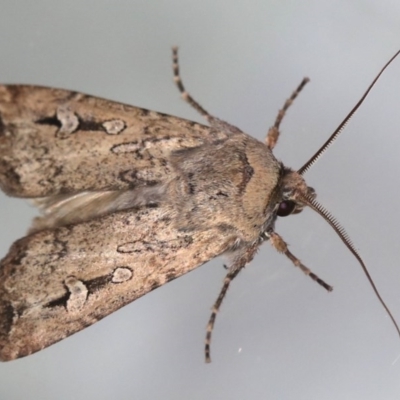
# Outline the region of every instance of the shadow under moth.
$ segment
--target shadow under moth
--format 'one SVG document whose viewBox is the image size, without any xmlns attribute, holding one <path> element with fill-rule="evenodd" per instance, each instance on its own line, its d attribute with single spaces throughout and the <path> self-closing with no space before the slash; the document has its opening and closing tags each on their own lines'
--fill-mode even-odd
<svg viewBox="0 0 400 400">
<path fill-rule="evenodd" d="M 330 292 L 331 287 L 300 262 L 274 228 L 277 217 L 298 213 L 306 206 L 320 214 L 331 226 L 360 263 L 374 291 L 400 334 L 399 327 L 377 290 L 361 258 L 344 230 L 333 216 L 317 202 L 315 191 L 305 183 L 303 176 L 335 139 L 367 95 L 381 74 L 398 53 L 385 65 L 357 104 L 321 148 L 297 172 L 285 166 L 274 157 L 272 151 L 278 139 L 280 124 L 287 110 L 309 79 L 304 79 L 279 112 L 274 125 L 268 132 L 265 143 L 256 140 L 235 127 L 211 115 L 186 92 L 179 74 L 177 48 L 173 48 L 174 79 L 184 99 L 207 119 L 209 127 L 183 119 L 70 91 L 36 86 L 10 85 L 0 86 L 0 187 L 10 196 L 32 199 L 42 213 L 34 221 L 27 235 L 13 244 L 0 266 L 0 359 L 6 361 L 32 354 L 81 330 L 143 295 L 222 254 L 228 257 L 227 273 L 211 314 L 206 333 L 205 358 L 209 363 L 211 336 L 217 313 L 231 282 L 252 259 L 260 245 L 267 240 L 306 274 Z"/>
</svg>

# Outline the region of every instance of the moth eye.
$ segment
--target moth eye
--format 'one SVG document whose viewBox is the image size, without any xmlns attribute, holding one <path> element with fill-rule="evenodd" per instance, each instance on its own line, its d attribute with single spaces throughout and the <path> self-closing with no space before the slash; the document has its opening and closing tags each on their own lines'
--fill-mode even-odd
<svg viewBox="0 0 400 400">
<path fill-rule="evenodd" d="M 280 203 L 277 211 L 277 215 L 281 217 L 284 217 L 290 215 L 293 211 L 296 205 L 296 203 L 292 201 L 288 200 L 285 200 Z"/>
</svg>

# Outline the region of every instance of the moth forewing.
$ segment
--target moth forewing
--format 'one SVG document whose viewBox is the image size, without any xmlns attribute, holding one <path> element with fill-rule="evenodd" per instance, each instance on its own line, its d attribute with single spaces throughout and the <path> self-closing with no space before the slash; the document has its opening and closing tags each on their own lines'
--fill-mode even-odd
<svg viewBox="0 0 400 400">
<path fill-rule="evenodd" d="M 84 328 L 152 290 L 206 262 L 225 250 L 226 240 L 222 239 L 215 228 L 198 232 L 187 233 L 178 231 L 174 226 L 174 211 L 167 206 L 154 208 L 146 206 L 136 210 L 118 212 L 87 222 L 35 233 L 16 242 L 2 263 L 0 274 L 0 360 L 9 360 L 36 352 Z"/>
<path fill-rule="evenodd" d="M 71 194 L 83 191 L 122 190 L 131 189 L 138 186 L 161 184 L 171 179 L 171 169 L 168 163 L 168 154 L 175 150 L 199 146 L 212 137 L 210 128 L 193 122 L 171 116 L 70 91 L 35 86 L 3 85 L 0 89 L 0 185 L 3 191 L 12 196 L 30 198 L 43 197 L 58 194 Z"/>
</svg>

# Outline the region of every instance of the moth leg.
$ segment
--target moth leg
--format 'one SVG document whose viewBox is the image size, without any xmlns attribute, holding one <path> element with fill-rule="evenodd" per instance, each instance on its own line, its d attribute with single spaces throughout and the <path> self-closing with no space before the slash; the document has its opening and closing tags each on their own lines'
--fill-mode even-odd
<svg viewBox="0 0 400 400">
<path fill-rule="evenodd" d="M 174 46 L 172 49 L 173 55 L 173 65 L 174 81 L 178 88 L 181 93 L 182 98 L 187 102 L 198 112 L 203 116 L 210 122 L 214 119 L 198 102 L 193 99 L 191 95 L 187 92 L 183 84 L 182 80 L 180 76 L 179 67 L 178 51 L 178 47 Z"/>
<path fill-rule="evenodd" d="M 297 88 L 292 94 L 285 102 L 282 109 L 280 109 L 276 118 L 273 126 L 269 130 L 266 137 L 265 141 L 268 147 L 272 150 L 275 146 L 278 140 L 280 133 L 279 128 L 280 124 L 288 109 L 291 105 L 295 99 L 309 80 L 309 78 L 304 78 L 300 84 Z"/>
<path fill-rule="evenodd" d="M 333 287 L 329 285 L 320 278 L 304 265 L 302 264 L 300 260 L 289 251 L 286 243 L 278 233 L 271 231 L 273 232 L 268 232 L 269 239 L 271 244 L 277 251 L 286 255 L 292 262 L 295 266 L 300 268 L 304 273 L 323 287 L 328 291 L 332 291 Z"/>
<path fill-rule="evenodd" d="M 232 281 L 238 274 L 253 258 L 260 244 L 257 242 L 242 253 L 235 257 L 224 280 L 224 282 L 218 297 L 214 304 L 212 308 L 212 312 L 207 326 L 207 330 L 205 344 L 205 360 L 208 364 L 211 362 L 210 353 L 210 346 L 212 333 L 214 326 L 217 314 L 224 298 Z"/>
</svg>

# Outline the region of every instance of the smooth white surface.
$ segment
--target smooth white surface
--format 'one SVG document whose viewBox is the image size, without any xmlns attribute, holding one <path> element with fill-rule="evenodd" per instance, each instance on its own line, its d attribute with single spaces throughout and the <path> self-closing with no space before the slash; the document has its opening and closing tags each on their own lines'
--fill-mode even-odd
<svg viewBox="0 0 400 400">
<path fill-rule="evenodd" d="M 237 277 L 229 292 L 217 320 L 212 345 L 212 365 L 203 362 L 203 342 L 210 309 L 220 289 L 225 272 L 220 258 L 157 290 L 71 338 L 27 358 L 0 365 L 0 399 L 295 399 L 388 400 L 400 398 L 400 339 L 371 290 L 359 266 L 328 225 L 308 209 L 300 215 L 279 220 L 276 229 L 290 243 L 292 252 L 336 289 L 330 295 L 298 271 L 266 243 L 252 264 Z M 0 5 L 0 81 L 6 83 L 26 83 L 68 88 L 198 121 L 202 120 L 181 100 L 172 82 L 170 46 L 180 45 L 181 71 L 188 90 L 206 109 L 262 140 L 282 103 L 305 75 L 312 78 L 282 124 L 283 135 L 274 153 L 287 165 L 298 169 L 325 140 L 348 113 L 385 62 L 400 48 L 399 1 L 223 1 L 208 0 L 196 1 L 9 1 L 1 0 Z M 344 225 L 368 265 L 376 283 L 396 318 L 400 320 L 399 210 L 400 128 L 400 58 L 390 67 L 338 141 L 305 177 L 318 192 L 320 200 Z M 0 255 L 5 255 L 12 242 L 24 234 L 35 211 L 22 201 L 0 196 Z"/>
</svg>

